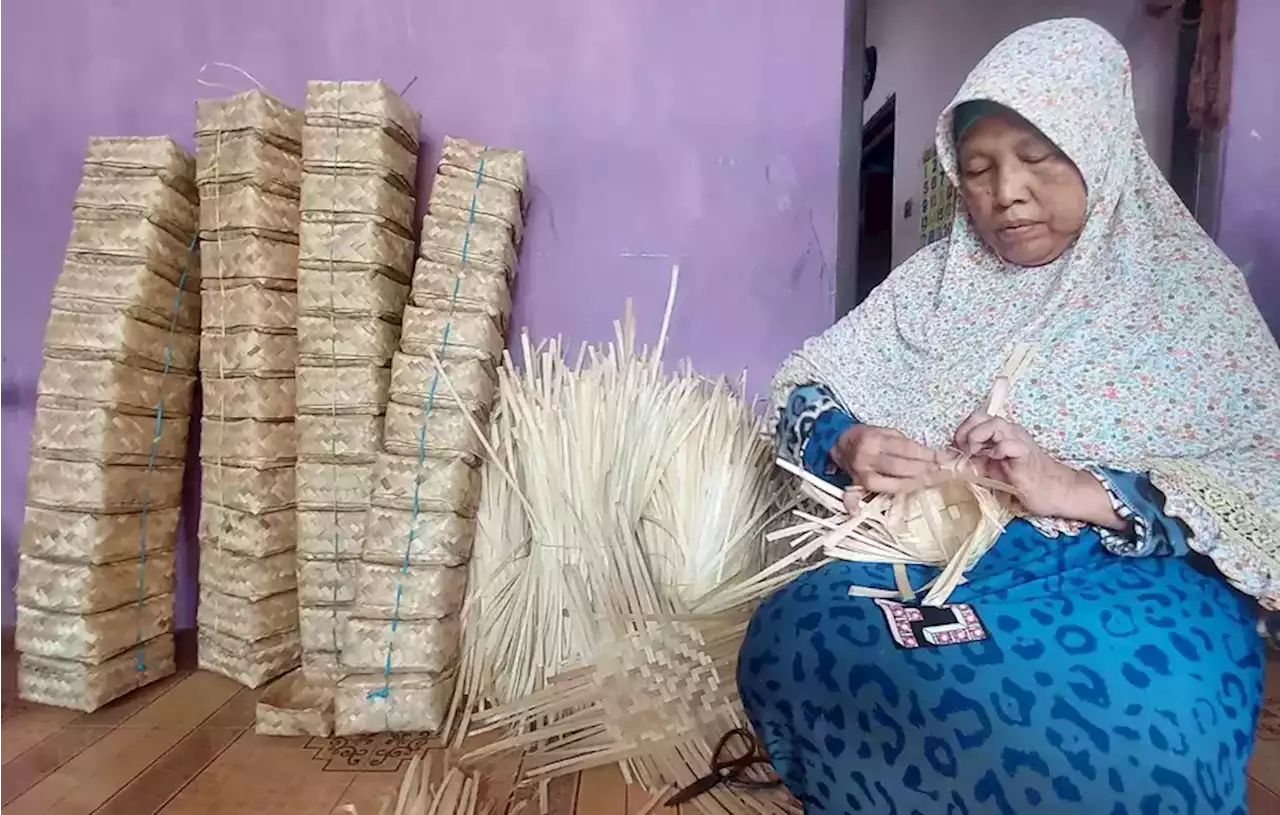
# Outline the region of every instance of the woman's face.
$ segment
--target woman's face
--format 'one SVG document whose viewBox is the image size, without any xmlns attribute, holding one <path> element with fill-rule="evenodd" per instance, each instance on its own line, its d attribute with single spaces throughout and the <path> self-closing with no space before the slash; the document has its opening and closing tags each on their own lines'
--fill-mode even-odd
<svg viewBox="0 0 1280 815">
<path fill-rule="evenodd" d="M 984 242 L 1007 261 L 1027 268 L 1052 262 L 1068 248 L 1083 229 L 1086 215 L 1086 190 L 1084 180 L 1073 163 L 1033 127 L 1011 114 L 986 114 L 963 132 L 958 148 L 960 191 L 973 224 Z"/>
</svg>

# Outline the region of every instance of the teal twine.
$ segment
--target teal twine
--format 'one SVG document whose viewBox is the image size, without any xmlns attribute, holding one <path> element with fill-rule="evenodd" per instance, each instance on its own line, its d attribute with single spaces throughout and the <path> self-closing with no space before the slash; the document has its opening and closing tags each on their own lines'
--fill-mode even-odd
<svg viewBox="0 0 1280 815">
<path fill-rule="evenodd" d="M 154 429 L 148 456 L 147 475 L 143 485 L 140 518 L 140 528 L 136 634 L 137 646 L 135 665 L 136 673 L 140 675 L 146 671 L 141 612 L 146 597 L 147 533 L 150 497 L 150 479 L 155 470 L 159 444 L 162 438 L 164 414 L 164 382 L 171 370 L 173 357 L 173 339 L 176 332 L 183 291 L 189 275 L 192 258 L 198 248 L 199 238 L 198 234 L 192 237 L 188 245 L 188 251 L 177 286 L 167 335 L 159 394 L 157 398 Z"/>
<path fill-rule="evenodd" d="M 337 355 L 336 327 L 334 323 L 336 275 L 334 248 L 336 236 L 336 200 L 331 195 L 331 208 L 329 222 L 328 260 L 329 282 L 329 313 L 331 333 L 331 358 L 334 376 L 330 381 L 331 393 L 331 411 L 330 444 L 333 461 L 337 462 L 336 393 Z M 335 462 L 332 466 L 334 472 L 333 485 L 332 518 L 333 528 L 332 538 L 335 573 L 331 595 L 332 619 L 331 639 L 335 655 L 340 653 L 339 623 L 338 606 L 341 555 L 339 513 L 337 495 L 338 487 Z M 336 195 L 341 138 L 339 126 L 335 124 L 335 147 L 333 156 L 334 168 L 332 173 L 333 189 Z M 340 80 L 336 115 L 340 118 L 343 82 Z"/>
<path fill-rule="evenodd" d="M 393 670 L 392 659 L 394 644 L 394 635 L 398 629 L 405 576 L 408 572 L 412 548 L 416 540 L 416 528 L 420 515 L 420 479 L 415 477 L 410 526 L 396 590 L 390 629 L 393 636 L 389 639 L 384 665 L 384 686 L 367 693 L 367 699 L 381 698 L 390 700 L 389 685 Z M 449 344 L 453 320 L 461 287 L 462 271 L 468 265 L 471 231 L 475 223 L 478 192 L 482 184 L 485 161 L 482 150 L 476 173 L 475 186 L 461 252 L 460 271 L 455 278 L 449 306 L 449 316 L 444 328 L 438 357 L 443 364 Z M 418 467 L 420 472 L 426 460 L 426 423 L 433 410 L 441 373 L 438 367 L 433 376 L 423 404 L 423 417 L 418 432 Z"/>
</svg>

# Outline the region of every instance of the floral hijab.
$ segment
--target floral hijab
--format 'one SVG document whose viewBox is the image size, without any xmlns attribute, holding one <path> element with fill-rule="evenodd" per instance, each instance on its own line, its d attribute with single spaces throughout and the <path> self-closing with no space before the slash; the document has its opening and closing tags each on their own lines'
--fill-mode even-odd
<svg viewBox="0 0 1280 815">
<path fill-rule="evenodd" d="M 1168 511 L 1186 520 L 1196 534 L 1191 546 L 1209 555 L 1233 583 L 1271 608 L 1280 608 L 1280 352 L 1249 294 L 1242 275 L 1189 215 L 1146 152 L 1134 113 L 1129 60 L 1122 46 L 1100 26 L 1081 19 L 1061 19 L 1026 27 L 1002 41 L 977 66 L 937 123 L 937 150 L 953 183 L 958 180 L 952 113 L 964 101 L 990 100 L 1015 110 L 1049 137 L 1080 169 L 1088 186 L 1087 224 L 1071 250 L 1046 267 L 1022 268 L 1005 263 L 982 242 L 961 210 L 948 240 L 930 245 L 901 265 L 860 307 L 787 359 L 774 382 L 775 405 L 796 385 L 822 381 L 863 422 L 894 427 L 930 446 L 945 447 L 962 419 L 980 406 L 1015 343 L 1031 343 L 1037 356 L 1008 399 L 1007 417 L 1025 427 L 1047 451 L 1077 466 L 1089 463 L 1146 472 L 1169 499 Z"/>
</svg>

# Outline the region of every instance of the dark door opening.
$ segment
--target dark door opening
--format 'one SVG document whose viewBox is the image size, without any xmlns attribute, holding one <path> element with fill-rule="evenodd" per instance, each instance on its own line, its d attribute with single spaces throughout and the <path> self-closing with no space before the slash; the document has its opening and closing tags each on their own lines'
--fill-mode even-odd
<svg viewBox="0 0 1280 815">
<path fill-rule="evenodd" d="M 856 276 L 856 303 L 861 303 L 873 289 L 885 280 L 892 268 L 894 133 L 896 114 L 895 96 L 891 96 L 864 125 L 862 145 L 860 230 Z"/>
</svg>

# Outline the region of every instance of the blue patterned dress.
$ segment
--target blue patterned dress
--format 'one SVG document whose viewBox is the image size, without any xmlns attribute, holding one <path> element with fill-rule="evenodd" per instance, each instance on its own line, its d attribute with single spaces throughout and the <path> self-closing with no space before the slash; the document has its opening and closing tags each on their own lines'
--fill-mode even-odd
<svg viewBox="0 0 1280 815">
<path fill-rule="evenodd" d="M 1253 601 L 1233 590 L 1186 549 L 1187 526 L 1163 513 L 1164 498 L 1142 475 L 1099 469 L 1097 475 L 1130 525 L 1126 533 L 1055 535 L 1015 520 L 950 598 L 948 609 L 923 614 L 915 607 L 849 595 L 850 586 L 895 587 L 889 566 L 839 563 L 805 574 L 764 602 L 752 621 L 739 659 L 739 688 L 751 721 L 781 777 L 811 815 L 843 813 L 1095 813 L 1101 815 L 1244 813 L 1247 766 L 1261 704 L 1264 660 Z M 828 454 L 836 439 L 855 422 L 820 385 L 798 388 L 782 414 L 779 453 L 840 484 Z M 911 584 L 923 585 L 937 570 L 911 566 Z"/>
</svg>

